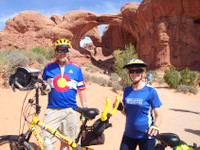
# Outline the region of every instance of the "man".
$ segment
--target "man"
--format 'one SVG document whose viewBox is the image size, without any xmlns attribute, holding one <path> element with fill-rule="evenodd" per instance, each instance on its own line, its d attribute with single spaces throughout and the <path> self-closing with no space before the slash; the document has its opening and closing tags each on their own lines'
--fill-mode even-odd
<svg viewBox="0 0 200 150">
<path fill-rule="evenodd" d="M 44 119 L 44 123 L 56 130 L 58 129 L 62 134 L 73 141 L 74 141 L 78 133 L 78 114 L 72 108 L 77 105 L 76 95 L 78 91 L 79 98 L 81 102 L 82 107 L 87 107 L 84 80 L 82 72 L 80 66 L 73 62 L 69 60 L 69 53 L 72 48 L 71 43 L 66 39 L 61 39 L 56 41 L 54 47 L 56 55 L 56 61 L 45 66 L 42 78 L 47 82 L 47 90 L 50 90 L 48 97 L 48 104 Z M 47 137 L 51 138 L 52 142 L 55 142 L 55 139 L 52 139 L 53 136 L 46 132 L 47 131 L 42 130 L 41 135 L 42 138 Z M 67 146 L 68 150 L 69 149 L 68 145 L 62 142 L 61 143 L 61 149 Z"/>
<path fill-rule="evenodd" d="M 147 79 L 147 84 L 152 85 L 152 81 L 153 75 L 152 76 L 151 72 L 148 72 L 146 77 Z"/>
</svg>

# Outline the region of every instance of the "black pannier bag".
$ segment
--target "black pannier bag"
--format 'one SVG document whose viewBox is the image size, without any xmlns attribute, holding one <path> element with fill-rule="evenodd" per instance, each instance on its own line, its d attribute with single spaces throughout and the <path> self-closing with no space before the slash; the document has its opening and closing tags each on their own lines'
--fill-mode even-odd
<svg viewBox="0 0 200 150">
<path fill-rule="evenodd" d="M 94 122 L 93 126 L 93 130 L 91 131 L 85 131 L 82 135 L 81 141 L 81 145 L 86 146 L 95 145 L 99 145 L 104 144 L 105 140 L 105 136 L 104 133 L 103 133 L 106 128 L 111 127 L 111 124 L 109 124 L 108 120 L 104 121 L 101 121 L 101 119 L 98 119 L 98 120 Z"/>
<path fill-rule="evenodd" d="M 16 89 L 24 88 L 31 84 L 34 79 L 36 80 L 37 79 L 40 72 L 40 70 L 33 68 L 28 68 L 18 67 L 15 73 L 10 76 L 9 79 L 9 84 L 13 89 L 18 88 Z"/>
<path fill-rule="evenodd" d="M 82 134 L 81 143 L 82 146 L 98 145 L 104 144 L 105 140 L 105 136 L 104 133 L 100 134 L 101 135 L 97 135 L 92 131 L 87 131 Z"/>
</svg>

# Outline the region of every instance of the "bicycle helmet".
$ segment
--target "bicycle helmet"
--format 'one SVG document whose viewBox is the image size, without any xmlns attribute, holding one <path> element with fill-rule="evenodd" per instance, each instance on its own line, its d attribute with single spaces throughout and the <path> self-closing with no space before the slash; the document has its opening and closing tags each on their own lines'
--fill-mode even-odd
<svg viewBox="0 0 200 150">
<path fill-rule="evenodd" d="M 134 59 L 130 60 L 124 67 L 123 65 L 123 68 L 127 68 L 128 69 L 134 67 L 138 67 L 144 70 L 145 70 L 145 69 L 147 66 L 145 62 L 139 59 Z"/>
<path fill-rule="evenodd" d="M 69 40 L 65 39 L 60 39 L 56 41 L 54 45 L 54 48 L 55 50 L 60 47 L 64 47 L 68 48 L 69 51 L 71 51 L 72 47 L 71 42 L 70 44 Z"/>
</svg>

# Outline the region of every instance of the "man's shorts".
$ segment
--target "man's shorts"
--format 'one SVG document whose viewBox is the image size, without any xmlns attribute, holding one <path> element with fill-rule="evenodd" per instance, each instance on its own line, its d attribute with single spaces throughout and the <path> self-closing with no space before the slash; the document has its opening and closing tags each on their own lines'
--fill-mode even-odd
<svg viewBox="0 0 200 150">
<path fill-rule="evenodd" d="M 75 141 L 75 140 L 77 136 L 79 131 L 78 124 L 78 113 L 71 108 L 47 108 L 47 110 L 46 110 L 43 123 L 44 123 L 48 126 L 55 130 L 60 132 L 63 135 L 69 139 L 73 141 Z M 52 143 L 56 142 L 56 138 L 52 135 L 43 129 L 42 129 L 40 134 L 43 141 L 45 136 L 49 137 L 51 139 Z"/>
</svg>

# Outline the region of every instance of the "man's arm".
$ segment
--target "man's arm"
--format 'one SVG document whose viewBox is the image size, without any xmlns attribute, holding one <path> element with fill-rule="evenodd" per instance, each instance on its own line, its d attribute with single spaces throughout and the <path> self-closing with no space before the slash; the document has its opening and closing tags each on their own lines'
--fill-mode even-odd
<svg viewBox="0 0 200 150">
<path fill-rule="evenodd" d="M 82 107 L 84 108 L 87 107 L 86 95 L 85 90 L 78 90 L 79 99 L 80 99 Z"/>
</svg>

